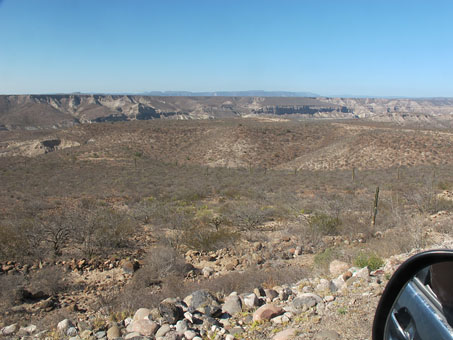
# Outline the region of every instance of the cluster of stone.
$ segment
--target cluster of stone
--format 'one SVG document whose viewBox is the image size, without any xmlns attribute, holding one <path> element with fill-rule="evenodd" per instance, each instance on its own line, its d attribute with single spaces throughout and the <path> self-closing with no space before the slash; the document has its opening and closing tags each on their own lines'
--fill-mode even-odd
<svg viewBox="0 0 453 340">
<path fill-rule="evenodd" d="M 143 340 L 147 339 L 166 340 L 200 340 L 208 338 L 215 340 L 231 340 L 244 337 L 257 325 L 269 325 L 265 338 L 271 338 L 275 340 L 289 340 L 304 333 L 296 319 L 302 313 L 312 313 L 320 316 L 334 306 L 335 300 L 350 289 L 365 284 L 377 295 L 382 291 L 382 282 L 383 270 L 370 273 L 368 268 L 348 268 L 347 264 L 334 260 L 329 267 L 334 279 L 304 279 L 293 285 L 284 285 L 266 289 L 258 286 L 251 292 L 243 294 L 232 293 L 226 296 L 216 295 L 206 290 L 198 290 L 183 299 L 177 298 L 166 298 L 155 308 L 139 308 L 134 315 L 117 322 L 110 321 L 107 326 L 98 328 L 66 319 L 59 323 L 54 331 L 63 338 L 74 340 Z M 38 333 L 34 325 L 19 328 L 16 323 L 1 329 L 1 334 L 19 339 L 45 338 L 49 333 L 44 332 Z M 331 331 L 328 339 L 338 339 L 339 335 Z M 278 328 L 282 331 L 272 333 L 272 328 Z"/>
</svg>

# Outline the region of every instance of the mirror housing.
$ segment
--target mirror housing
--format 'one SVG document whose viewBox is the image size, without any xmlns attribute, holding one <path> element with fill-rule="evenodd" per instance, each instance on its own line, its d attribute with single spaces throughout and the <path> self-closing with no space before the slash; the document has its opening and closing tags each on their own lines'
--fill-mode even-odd
<svg viewBox="0 0 453 340">
<path fill-rule="evenodd" d="M 394 322 L 394 314 L 393 309 L 403 291 L 411 280 L 422 270 L 432 265 L 445 262 L 453 262 L 453 250 L 432 250 L 417 254 L 402 263 L 390 279 L 382 295 L 375 313 L 372 331 L 372 340 L 382 340 L 396 338 L 409 339 L 413 337 L 406 337 L 404 334 L 400 337 L 393 337 L 388 334 L 386 334 L 387 324 Z"/>
</svg>

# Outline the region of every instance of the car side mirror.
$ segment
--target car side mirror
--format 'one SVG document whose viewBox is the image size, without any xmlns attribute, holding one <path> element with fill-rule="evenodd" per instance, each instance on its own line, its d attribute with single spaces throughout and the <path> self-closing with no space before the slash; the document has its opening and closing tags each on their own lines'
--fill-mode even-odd
<svg viewBox="0 0 453 340">
<path fill-rule="evenodd" d="M 432 250 L 415 255 L 400 265 L 389 281 L 384 291 L 377 307 L 373 324 L 372 335 L 372 340 L 400 340 L 453 339 L 453 280 L 453 250 Z"/>
</svg>

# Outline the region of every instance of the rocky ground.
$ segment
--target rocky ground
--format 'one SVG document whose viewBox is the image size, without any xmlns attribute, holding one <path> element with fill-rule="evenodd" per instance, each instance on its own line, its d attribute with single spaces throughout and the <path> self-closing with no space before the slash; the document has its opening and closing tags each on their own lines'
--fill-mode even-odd
<svg viewBox="0 0 453 340">
<path fill-rule="evenodd" d="M 272 339 L 276 340 L 291 339 L 371 339 L 371 329 L 375 308 L 388 280 L 397 267 L 407 258 L 422 249 L 415 249 L 408 253 L 393 256 L 387 259 L 379 269 L 372 271 L 367 268 L 350 267 L 347 263 L 335 260 L 329 264 L 329 274 L 312 278 L 305 278 L 295 283 L 268 287 L 259 286 L 246 293 L 240 294 L 233 292 L 227 295 L 200 289 L 184 297 L 164 299 L 156 308 L 144 307 L 132 312 L 111 311 L 109 315 L 83 310 L 82 296 L 63 299 L 58 302 L 78 313 L 79 317 L 59 320 L 49 329 L 41 329 L 33 324 L 14 323 L 1 327 L 1 333 L 5 339 L 183 339 L 191 340 L 208 339 Z M 115 282 L 120 286 L 134 273 L 134 261 L 113 259 L 101 264 L 97 264 L 82 260 L 78 262 L 60 263 L 82 280 L 95 280 L 97 290 L 108 289 Z M 208 277 L 216 274 L 215 256 L 203 256 L 201 275 Z M 430 238 L 438 243 L 429 248 L 453 248 L 453 241 L 444 235 L 431 232 Z M 10 275 L 15 271 L 25 269 L 16 264 L 2 264 L 2 270 Z M 29 308 L 52 309 L 52 300 L 48 298 Z M 197 253 L 188 251 L 186 259 L 197 257 Z M 291 255 L 293 259 L 305 257 L 296 252 Z M 13 307 L 17 309 L 26 308 L 24 304 Z M 39 268 L 28 268 L 28 270 L 39 270 Z"/>
</svg>

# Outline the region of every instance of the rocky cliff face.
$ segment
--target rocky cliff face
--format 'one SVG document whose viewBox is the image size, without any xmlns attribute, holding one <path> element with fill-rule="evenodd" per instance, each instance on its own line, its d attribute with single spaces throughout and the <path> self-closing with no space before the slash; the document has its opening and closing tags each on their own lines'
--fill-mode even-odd
<svg viewBox="0 0 453 340">
<path fill-rule="evenodd" d="M 323 118 L 364 118 L 384 121 L 423 120 L 449 120 L 453 112 L 453 99 L 369 99 L 286 97 L 185 97 L 114 95 L 10 95 L 0 97 L 0 130 L 53 128 L 64 127 L 82 123 L 109 122 L 165 118 L 180 119 L 200 119 L 258 115 L 299 115 Z"/>
</svg>

